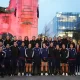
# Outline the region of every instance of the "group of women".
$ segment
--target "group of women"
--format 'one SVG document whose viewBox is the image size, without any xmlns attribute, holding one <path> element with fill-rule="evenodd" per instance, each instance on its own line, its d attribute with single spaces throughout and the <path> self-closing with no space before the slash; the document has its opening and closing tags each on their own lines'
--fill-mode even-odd
<svg viewBox="0 0 80 80">
<path fill-rule="evenodd" d="M 53 40 L 50 36 L 49 38 L 47 37 L 43 38 L 40 36 L 39 35 L 37 39 L 34 35 L 32 38 L 32 40 L 29 40 L 27 36 L 26 36 L 23 41 L 21 36 L 19 36 L 18 40 L 16 36 L 14 36 L 12 40 L 10 37 L 11 36 L 6 36 L 6 39 L 4 40 L 2 39 L 2 35 L 0 35 L 0 74 L 3 78 L 4 75 L 7 75 L 12 76 L 18 74 L 18 76 L 19 76 L 23 75 L 21 76 L 27 75 L 25 76 L 40 75 L 47 75 L 45 76 L 50 75 L 67 75 L 65 76 L 72 75 L 80 75 L 80 45 L 74 43 L 72 38 L 64 36 L 63 38 L 59 36 L 60 37 L 54 37 Z"/>
</svg>

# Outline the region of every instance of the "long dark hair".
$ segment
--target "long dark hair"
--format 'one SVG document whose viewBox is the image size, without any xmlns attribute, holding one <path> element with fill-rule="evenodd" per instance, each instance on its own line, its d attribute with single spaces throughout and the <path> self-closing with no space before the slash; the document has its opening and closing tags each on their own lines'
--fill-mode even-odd
<svg viewBox="0 0 80 80">
<path fill-rule="evenodd" d="M 28 40 L 29 42 L 29 39 L 27 35 L 26 37 L 25 35 L 24 40 Z"/>
</svg>

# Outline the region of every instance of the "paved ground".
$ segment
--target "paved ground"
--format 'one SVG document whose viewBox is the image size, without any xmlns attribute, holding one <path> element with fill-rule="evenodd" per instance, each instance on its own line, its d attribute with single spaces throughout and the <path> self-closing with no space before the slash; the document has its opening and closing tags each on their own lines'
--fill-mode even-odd
<svg viewBox="0 0 80 80">
<path fill-rule="evenodd" d="M 0 80 L 80 80 L 80 76 L 67 76 L 69 77 L 63 76 L 39 76 L 27 77 L 19 77 L 15 76 L 17 77 L 10 77 L 0 78 Z"/>
</svg>

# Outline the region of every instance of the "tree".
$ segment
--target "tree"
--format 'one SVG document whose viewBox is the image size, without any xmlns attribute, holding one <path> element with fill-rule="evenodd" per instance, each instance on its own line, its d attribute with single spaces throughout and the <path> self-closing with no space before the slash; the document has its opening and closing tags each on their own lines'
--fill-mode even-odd
<svg viewBox="0 0 80 80">
<path fill-rule="evenodd" d="M 78 43 L 78 41 L 80 38 L 80 32 L 73 32 L 73 37 Z"/>
</svg>

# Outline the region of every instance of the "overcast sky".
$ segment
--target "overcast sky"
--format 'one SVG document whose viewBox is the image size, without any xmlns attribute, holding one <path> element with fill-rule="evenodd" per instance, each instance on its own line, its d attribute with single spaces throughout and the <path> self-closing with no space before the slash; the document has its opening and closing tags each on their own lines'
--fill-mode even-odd
<svg viewBox="0 0 80 80">
<path fill-rule="evenodd" d="M 49 21 L 51 21 L 55 15 L 57 11 L 58 12 L 80 12 L 80 0 L 39 0 L 39 8 L 40 12 L 39 25 L 39 30 L 38 28 L 40 34 L 42 32 L 45 25 L 49 23 Z M 0 6 L 4 6 L 7 7 L 9 3 L 9 0 L 0 0 Z M 4 4 L 4 2 L 5 2 L 5 3 Z"/>
</svg>

